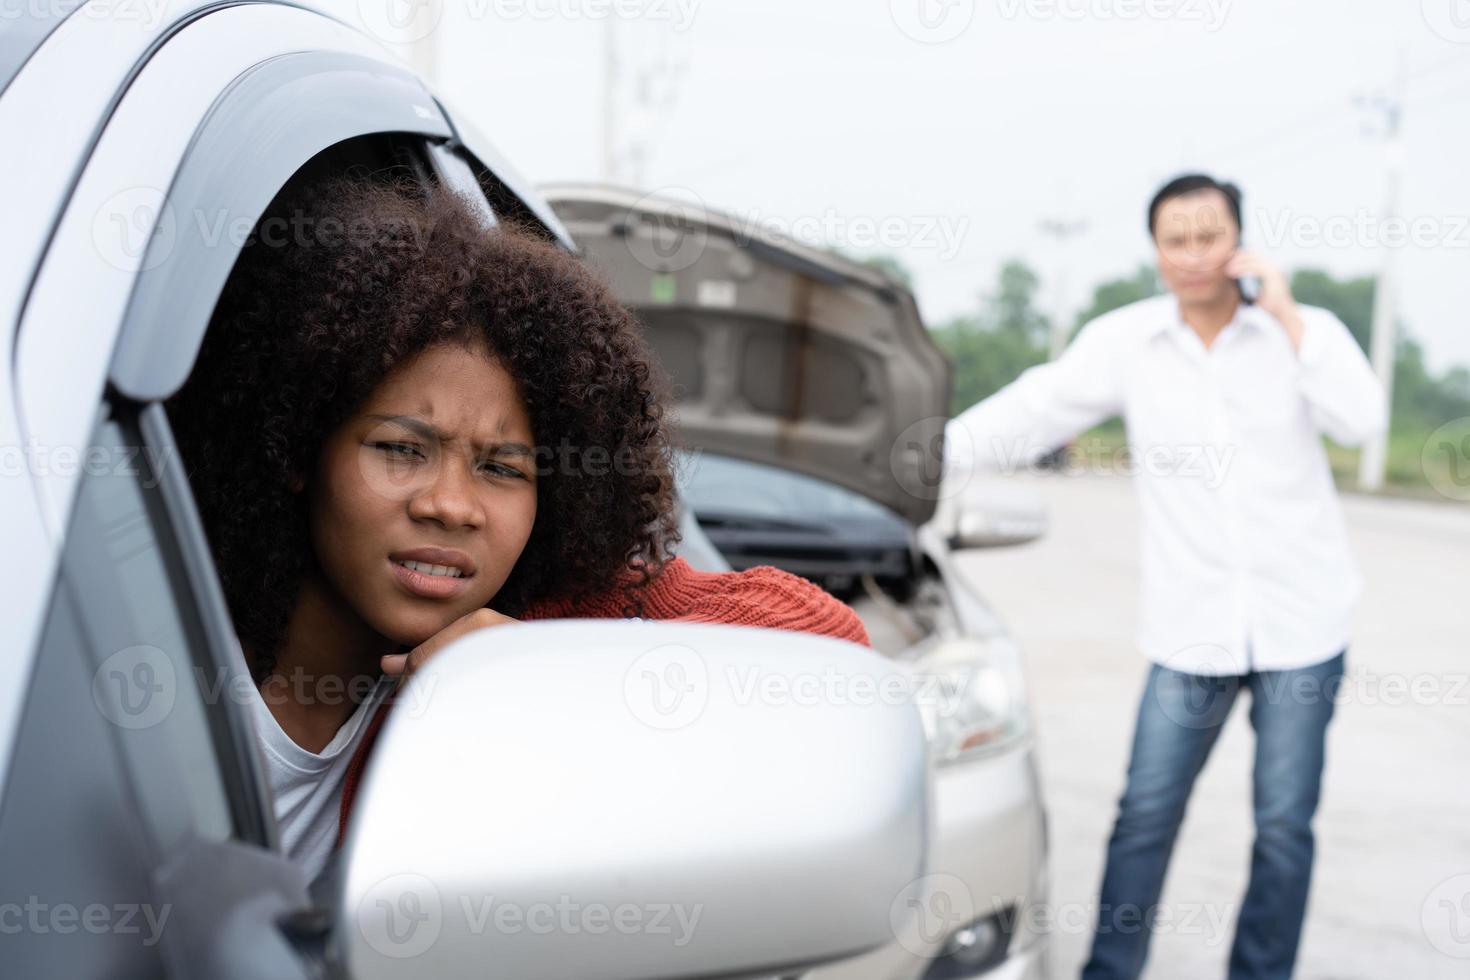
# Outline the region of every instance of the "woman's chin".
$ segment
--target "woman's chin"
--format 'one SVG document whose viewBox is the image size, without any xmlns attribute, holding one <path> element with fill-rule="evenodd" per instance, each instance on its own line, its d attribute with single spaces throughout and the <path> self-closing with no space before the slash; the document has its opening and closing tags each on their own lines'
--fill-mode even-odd
<svg viewBox="0 0 1470 980">
<path fill-rule="evenodd" d="M 442 610 L 435 613 L 405 614 L 392 617 L 385 621 L 376 624 L 377 631 L 390 641 L 404 647 L 411 649 L 423 643 L 459 618 L 461 613 L 446 614 Z"/>
</svg>

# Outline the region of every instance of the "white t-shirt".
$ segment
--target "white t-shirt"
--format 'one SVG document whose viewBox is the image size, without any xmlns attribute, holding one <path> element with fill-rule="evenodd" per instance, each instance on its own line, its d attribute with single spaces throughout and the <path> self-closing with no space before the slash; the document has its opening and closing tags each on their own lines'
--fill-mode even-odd
<svg viewBox="0 0 1470 980">
<path fill-rule="evenodd" d="M 255 723 L 263 752 L 284 854 L 304 870 L 308 882 L 321 873 L 334 847 L 338 833 L 341 796 L 346 771 L 366 731 L 367 724 L 396 683 L 396 678 L 384 676 L 319 754 L 308 751 L 292 740 L 282 729 L 259 693 L 252 700 Z"/>
</svg>

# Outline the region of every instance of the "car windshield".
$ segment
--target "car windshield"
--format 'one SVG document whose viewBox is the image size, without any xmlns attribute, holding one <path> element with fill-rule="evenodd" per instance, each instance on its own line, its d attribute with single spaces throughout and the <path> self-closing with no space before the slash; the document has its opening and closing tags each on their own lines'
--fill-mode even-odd
<svg viewBox="0 0 1470 980">
<path fill-rule="evenodd" d="M 771 466 L 705 452 L 680 453 L 677 469 L 680 496 L 697 515 L 715 514 L 804 524 L 858 519 L 904 525 L 902 518 L 880 505 L 854 492 L 825 481 Z"/>
</svg>

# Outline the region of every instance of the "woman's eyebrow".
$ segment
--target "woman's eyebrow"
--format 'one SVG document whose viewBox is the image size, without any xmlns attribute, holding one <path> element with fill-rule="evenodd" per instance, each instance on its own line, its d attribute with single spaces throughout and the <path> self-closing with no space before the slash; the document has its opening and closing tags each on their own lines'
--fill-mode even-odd
<svg viewBox="0 0 1470 980">
<path fill-rule="evenodd" d="M 369 414 L 365 417 L 375 421 L 396 424 L 408 430 L 423 439 L 444 442 L 453 441 L 454 437 L 447 433 L 441 432 L 424 420 L 416 416 L 387 414 Z M 477 444 L 477 450 L 491 455 L 504 456 L 535 456 L 532 448 L 526 444 L 517 442 L 501 443 L 491 441 Z"/>
<path fill-rule="evenodd" d="M 380 422 L 396 424 L 425 439 L 443 440 L 443 435 L 424 420 L 414 416 L 387 414 L 367 414 L 366 418 Z"/>
<path fill-rule="evenodd" d="M 530 457 L 534 455 L 533 451 L 530 446 L 522 443 L 514 442 L 510 443 L 487 443 L 483 448 L 493 455 L 500 456 L 521 456 Z"/>
</svg>

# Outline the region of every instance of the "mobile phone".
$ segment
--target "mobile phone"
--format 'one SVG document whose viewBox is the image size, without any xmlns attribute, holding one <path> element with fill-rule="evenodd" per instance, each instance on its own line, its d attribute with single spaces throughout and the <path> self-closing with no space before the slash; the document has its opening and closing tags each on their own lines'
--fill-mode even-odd
<svg viewBox="0 0 1470 980">
<path fill-rule="evenodd" d="M 1241 302 L 1246 305 L 1254 305 L 1261 290 L 1261 284 L 1259 278 L 1254 276 L 1244 276 L 1235 280 L 1236 286 Z M 1244 246 L 1238 239 L 1236 247 L 1237 251 Z"/>
</svg>

